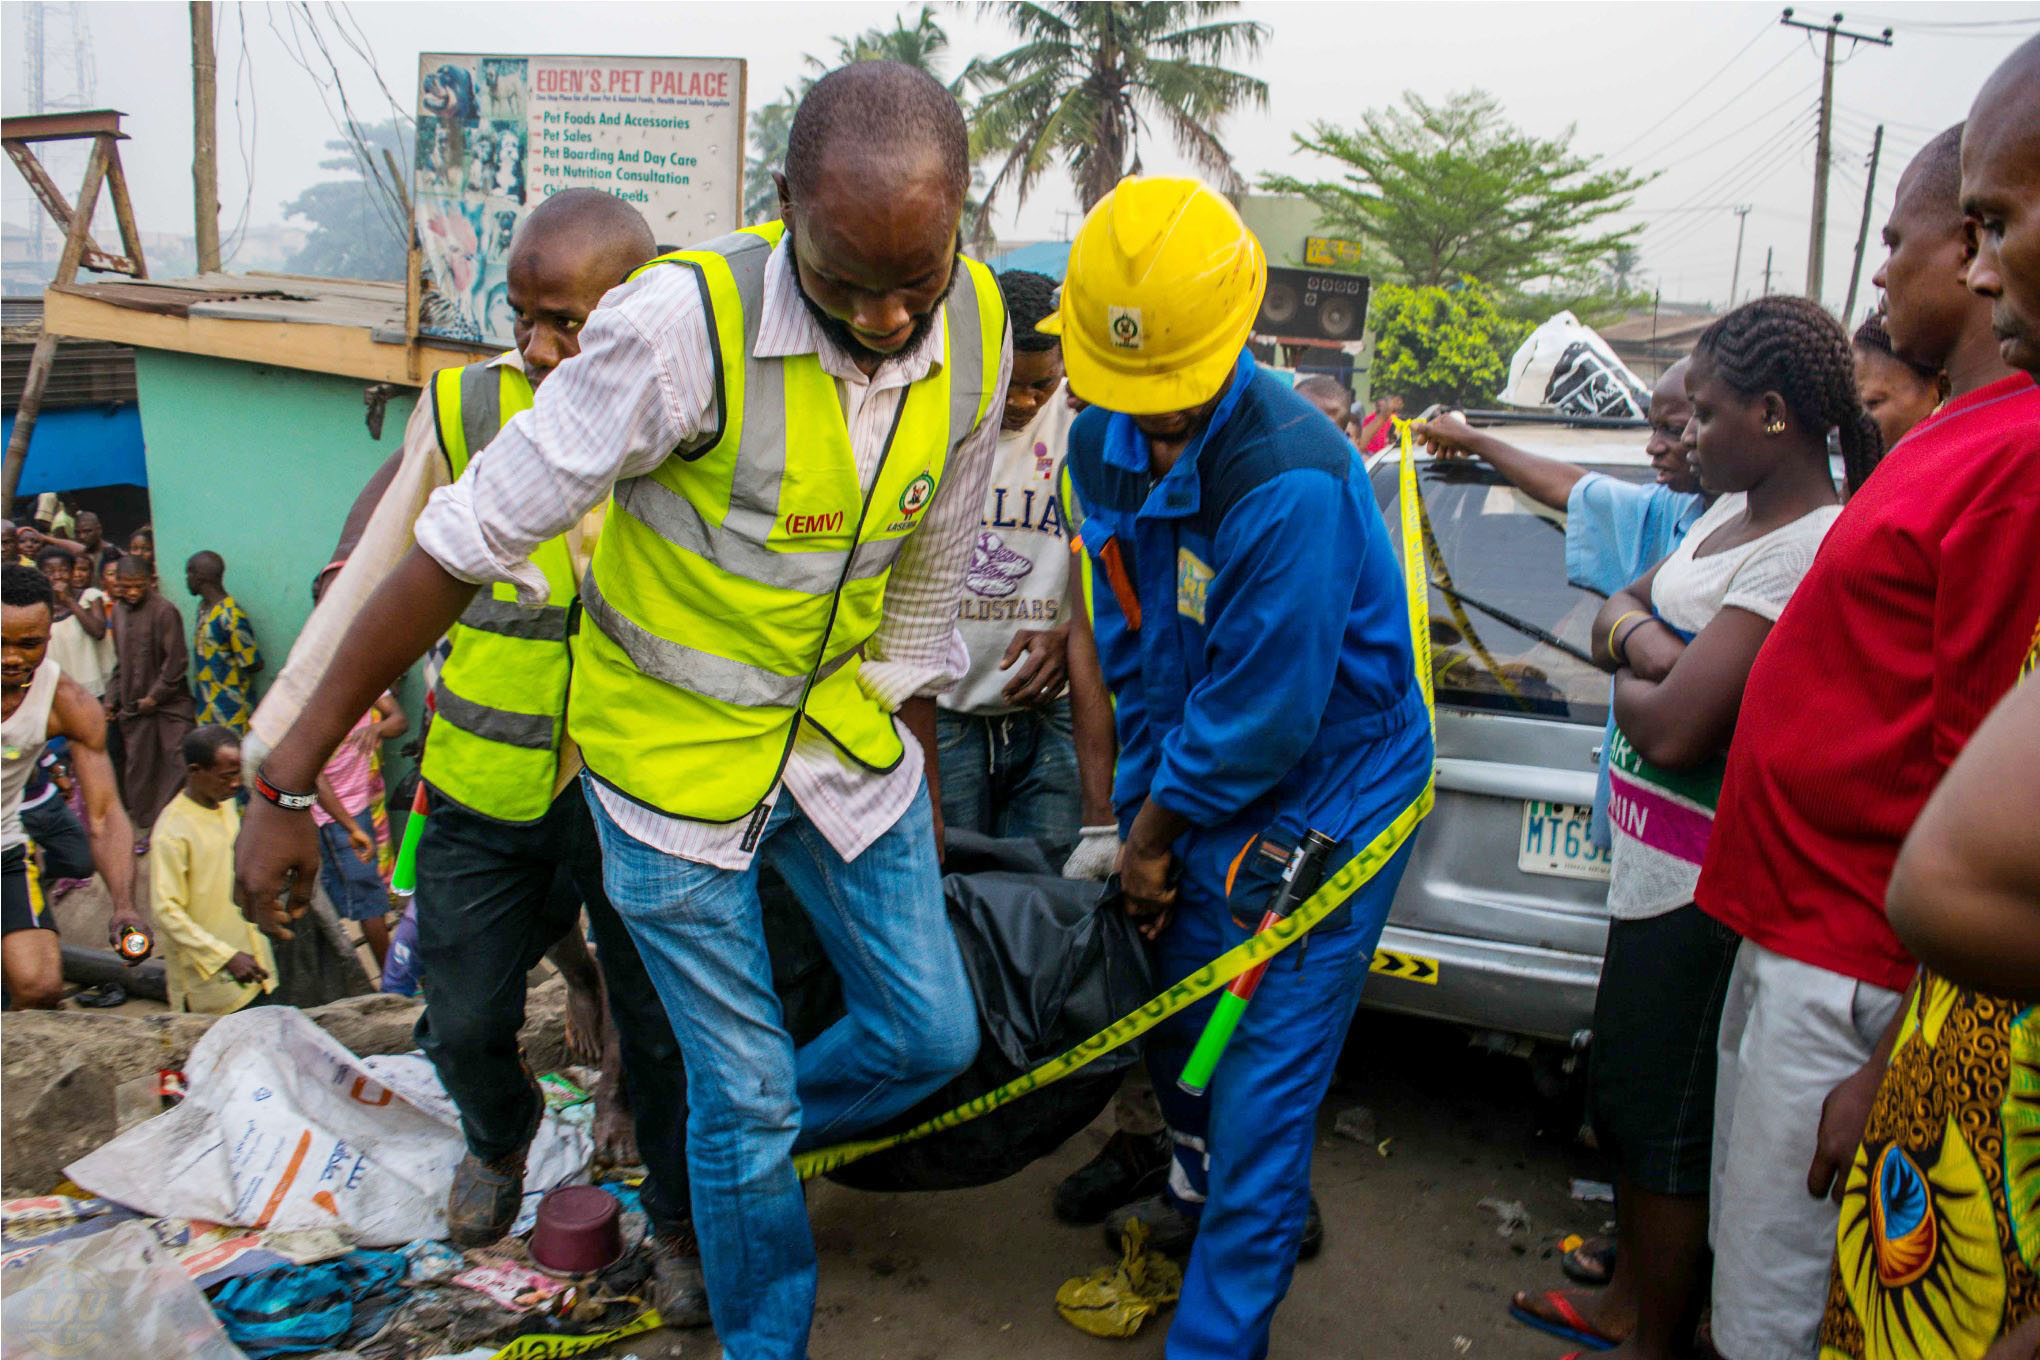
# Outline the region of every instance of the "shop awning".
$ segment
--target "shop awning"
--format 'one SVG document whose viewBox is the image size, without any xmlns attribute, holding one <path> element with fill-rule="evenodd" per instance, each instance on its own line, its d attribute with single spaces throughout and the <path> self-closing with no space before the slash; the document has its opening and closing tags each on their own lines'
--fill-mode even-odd
<svg viewBox="0 0 2040 1360">
<path fill-rule="evenodd" d="M 142 426 L 137 404 L 72 406 L 43 410 L 35 425 L 17 493 L 27 495 L 111 485 L 148 485 Z M 9 413 L 0 424 L 0 437 L 11 437 L 15 417 Z"/>
</svg>

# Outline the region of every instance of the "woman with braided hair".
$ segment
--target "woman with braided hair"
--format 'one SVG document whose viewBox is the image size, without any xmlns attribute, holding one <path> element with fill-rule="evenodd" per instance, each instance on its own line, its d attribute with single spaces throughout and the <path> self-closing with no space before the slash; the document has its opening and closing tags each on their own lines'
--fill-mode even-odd
<svg viewBox="0 0 2040 1360">
<path fill-rule="evenodd" d="M 1685 382 L 1693 413 L 1684 437 L 1703 489 L 1717 497 L 1672 554 L 1607 601 L 1593 629 L 1596 662 L 1615 674 L 1609 815 L 1613 833 L 1609 939 L 1593 1025 L 1591 1100 L 1597 1135 L 1618 1161 L 1619 1254 L 1612 1286 L 1599 1300 L 1556 1292 L 1515 1295 L 1513 1315 L 1534 1327 L 1592 1347 L 1621 1339 L 1620 1355 L 1657 1358 L 1689 1356 L 1707 1281 L 1708 1205 L 1718 1025 L 1739 939 L 1692 904 L 1737 713 L 1754 659 L 1841 510 L 1829 468 L 1828 433 L 1838 429 L 1852 485 L 1868 475 L 1882 444 L 1857 398 L 1847 336 L 1814 302 L 1776 295 L 1750 303 L 1714 324 L 1700 337 Z"/>
</svg>

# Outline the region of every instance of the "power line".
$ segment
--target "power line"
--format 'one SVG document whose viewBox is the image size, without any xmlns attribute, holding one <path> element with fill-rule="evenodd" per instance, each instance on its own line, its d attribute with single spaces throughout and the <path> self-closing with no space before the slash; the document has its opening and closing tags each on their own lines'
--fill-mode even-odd
<svg viewBox="0 0 2040 1360">
<path fill-rule="evenodd" d="M 292 27 L 289 37 L 275 24 L 273 8 L 265 17 L 285 52 L 303 69 L 320 92 L 321 101 L 366 181 L 375 191 L 368 196 L 375 211 L 399 242 L 408 247 L 410 229 L 396 187 L 386 182 L 385 173 L 365 141 L 345 89 L 344 80 L 335 61 L 319 34 L 316 19 L 305 0 L 297 0 L 297 4 L 284 7 Z M 302 22 L 324 61 L 328 75 L 320 74 L 304 49 L 304 35 L 298 29 Z M 337 115 L 328 97 L 328 90 L 339 99 L 340 111 Z"/>
<path fill-rule="evenodd" d="M 1792 141 L 1792 135 L 1813 110 L 1809 107 L 1793 117 L 1789 122 L 1769 135 L 1770 146 L 1744 158 L 1717 175 L 1677 207 L 1683 208 L 1703 202 L 1727 191 L 1732 185 L 1741 190 L 1758 165 L 1767 166 L 1782 157 L 1788 157 L 1806 143 L 1804 138 Z M 1683 223 L 1653 224 L 1645 233 L 1646 240 L 1653 231 L 1679 234 L 1689 224 Z"/>
<path fill-rule="evenodd" d="M 1948 35 L 1958 31 L 1995 29 L 2040 28 L 2040 17 L 1998 20 L 1958 21 L 1921 20 L 1874 14 L 1862 14 L 1863 18 L 1888 25 L 1897 30 Z"/>
<path fill-rule="evenodd" d="M 335 17 L 335 27 L 343 41 L 348 44 L 368 67 L 376 81 L 399 126 L 415 127 L 416 117 L 399 103 L 380 74 L 379 67 L 370 49 L 372 45 L 348 3 L 343 0 L 336 10 L 335 5 L 328 0 L 327 11 Z M 347 30 L 347 24 L 353 25 L 354 33 L 350 36 Z M 408 156 L 399 158 L 408 166 Z"/>
<path fill-rule="evenodd" d="M 1783 126 L 1765 133 L 1764 143 L 1748 155 L 1739 157 L 1737 162 L 1708 181 L 1705 185 L 1674 206 L 1673 211 L 1683 211 L 1729 191 L 1739 176 L 1747 172 L 1750 161 L 1762 159 L 1777 147 L 1781 139 L 1787 139 L 1810 111 L 1810 106 L 1795 115 Z M 1741 136 L 1763 119 L 1775 116 L 1780 106 L 1773 106 L 1751 123 L 1739 128 L 1733 136 Z M 1645 233 L 1677 227 L 1682 224 L 1652 223 Z M 1807 91 L 1799 91 L 1792 98 L 1801 98 Z"/>
<path fill-rule="evenodd" d="M 1769 32 L 1770 24 L 1767 20 L 1742 48 L 1738 49 L 1722 66 L 1704 80 L 1689 94 L 1674 104 L 1670 111 L 1622 146 L 1610 153 L 1603 159 L 1613 159 L 1639 144 L 1687 108 L 1692 100 L 1700 96 L 1757 44 Z"/>
<path fill-rule="evenodd" d="M 1792 54 L 1787 53 L 1721 104 L 1700 117 L 1690 126 L 1659 144 L 1656 150 L 1659 156 L 1679 146 L 1683 141 L 1707 128 L 1714 120 L 1732 109 L 1771 75 L 1790 60 Z"/>
<path fill-rule="evenodd" d="M 1918 124 L 1872 115 L 1864 111 L 1842 104 L 1838 100 L 1835 105 L 1836 110 L 1871 123 L 1882 123 L 1888 127 L 1895 127 L 1920 133 L 1930 138 L 1947 130 L 1947 125 L 1939 127 Z"/>
<path fill-rule="evenodd" d="M 1892 30 L 1886 27 L 1880 36 L 1843 30 L 1844 15 L 1837 11 L 1825 26 L 1794 18 L 1794 9 L 1785 8 L 1779 22 L 1782 26 L 1824 36 L 1821 90 L 1809 233 L 1806 294 L 1818 303 L 1822 290 L 1825 256 L 1828 193 L 1832 153 L 1832 108 L 1837 39 L 1846 38 L 1851 44 L 1844 60 L 1852 59 L 1859 49 L 1866 45 L 1892 47 Z"/>
<path fill-rule="evenodd" d="M 1686 158 L 1693 159 L 1704 155 L 1733 139 L 1814 91 L 1819 82 L 1812 82 L 1785 97 L 1733 131 L 1699 148 L 1684 153 Z"/>
<path fill-rule="evenodd" d="M 245 187 L 243 204 L 237 216 L 230 245 L 222 248 L 223 264 L 231 262 L 245 242 L 250 223 L 254 182 L 253 158 L 258 128 L 259 106 L 254 99 L 253 81 L 247 38 L 245 3 L 236 9 L 239 51 L 233 84 L 233 101 L 236 124 L 236 143 L 243 163 Z M 215 46 L 218 47 L 218 30 L 224 26 L 219 11 L 215 11 Z M 244 114 L 242 95 L 245 84 L 249 103 Z"/>
<path fill-rule="evenodd" d="M 1722 184 L 1709 192 L 1717 193 L 1732 182 L 1737 189 L 1748 190 L 1767 182 L 1777 171 L 1794 162 L 1811 140 L 1810 131 L 1796 142 L 1785 142 L 1747 164 L 1738 166 L 1722 179 Z M 1703 215 L 1664 226 L 1655 232 L 1647 230 L 1639 241 L 1639 246 L 1662 252 L 1687 240 L 1712 222 Z"/>
<path fill-rule="evenodd" d="M 1769 152 L 1759 155 L 1752 163 L 1735 167 L 1720 179 L 1723 186 L 1732 181 L 1738 191 L 1747 192 L 1768 183 L 1780 171 L 1798 162 L 1799 155 L 1811 144 L 1813 137 L 1810 130 L 1796 141 L 1782 140 Z M 1671 250 L 1697 235 L 1701 229 L 1716 224 L 1703 217 L 1696 217 L 1670 226 L 1653 238 L 1648 231 L 1639 241 L 1639 248 L 1647 247 L 1659 254 Z M 1710 188 L 1709 193 L 1720 192 L 1720 186 Z"/>
</svg>

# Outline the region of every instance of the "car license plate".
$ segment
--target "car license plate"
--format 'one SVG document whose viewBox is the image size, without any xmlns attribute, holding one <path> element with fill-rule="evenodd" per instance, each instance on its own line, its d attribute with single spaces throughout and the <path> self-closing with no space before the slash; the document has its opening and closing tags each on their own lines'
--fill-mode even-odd
<svg viewBox="0 0 2040 1360">
<path fill-rule="evenodd" d="M 1591 807 L 1542 801 L 1525 801 L 1518 862 L 1521 872 L 1604 882 L 1609 880 L 1611 865 L 1608 853 L 1595 845 L 1590 835 Z"/>
</svg>

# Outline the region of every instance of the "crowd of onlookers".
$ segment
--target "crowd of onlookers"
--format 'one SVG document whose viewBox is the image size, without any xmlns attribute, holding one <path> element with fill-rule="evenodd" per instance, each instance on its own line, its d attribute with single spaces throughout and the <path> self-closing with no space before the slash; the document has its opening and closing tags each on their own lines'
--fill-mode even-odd
<svg viewBox="0 0 2040 1360">
<path fill-rule="evenodd" d="M 1850 336 L 1813 302 L 1769 296 L 1720 319 L 1658 385 L 1651 407 L 1654 486 L 1634 486 L 1533 455 L 1449 415 L 1416 427 L 1436 454 L 1481 457 L 1528 495 L 1564 511 L 1572 583 L 1606 595 L 1592 638 L 1594 661 L 1613 675 L 1596 833 L 1612 851 L 1609 942 L 1594 1016 L 1590 1082 L 1593 1129 L 1618 1166 L 1616 1238 L 1586 1242 L 1563 1261 L 1583 1289 L 1522 1291 L 1510 1303 L 1518 1320 L 1580 1346 L 1632 1356 L 2032 1356 L 2040 1336 L 2040 1119 L 2040 1025 L 2032 911 L 2040 895 L 2040 763 L 2027 676 L 2040 664 L 2040 105 L 2040 44 L 2029 44 L 1988 83 L 1971 120 L 1931 140 L 1901 177 L 1876 280 L 1885 303 Z M 1998 705 L 1993 725 L 2021 751 L 1975 733 Z"/>
<path fill-rule="evenodd" d="M 45 493 L 28 524 L 7 523 L 0 558 L 12 572 L 37 572 L 49 612 L 47 655 L 54 668 L 102 709 L 105 750 L 136 858 L 146 856 L 150 912 L 165 965 L 165 990 L 172 1007 L 215 1013 L 230 1012 L 276 991 L 273 948 L 231 905 L 231 866 L 239 788 L 238 742 L 246 729 L 262 659 L 249 619 L 224 586 L 225 564 L 216 552 L 195 553 L 186 564 L 185 585 L 198 600 L 196 632 L 188 640 L 181 613 L 159 590 L 153 532 L 146 524 L 129 535 L 125 549 L 107 540 L 99 515 Z M 28 839 L 41 859 L 34 922 L 54 924 L 46 909 L 83 885 L 100 866 L 87 842 L 87 790 L 69 740 L 56 736 L 43 750 L 22 794 Z M 53 1004 L 62 996 L 61 979 L 35 976 L 14 957 L 9 978 L 15 1004 Z M 101 984 L 78 993 L 83 1004 L 117 1004 L 125 993 L 117 984 Z M 10 928 L 7 944 L 11 957 L 29 953 Z M 10 581 L 10 605 L 16 588 L 38 589 L 18 575 Z"/>
<path fill-rule="evenodd" d="M 1610 852 L 1608 947 L 1595 1010 L 1590 1080 L 1593 1128 L 1618 1168 L 1617 1234 L 1570 1251 L 1562 1264 L 1583 1289 L 1527 1289 L 1509 1303 L 1519 1320 L 1578 1345 L 1638 1357 L 2027 1356 L 2040 1333 L 2040 1029 L 2032 908 L 2040 884 L 2035 693 L 2017 686 L 2040 662 L 2040 47 L 2030 43 L 1987 84 L 1970 121 L 1931 140 L 1901 176 L 1876 280 L 1885 302 L 1851 334 L 1814 301 L 1765 296 L 1717 320 L 1655 386 L 1646 440 L 1656 480 L 1638 485 L 1532 454 L 1451 414 L 1420 421 L 1415 434 L 1436 456 L 1475 457 L 1564 517 L 1569 578 L 1607 599 L 1592 627 L 1592 659 L 1612 677 L 1593 836 Z M 230 904 L 240 753 L 263 657 L 214 552 L 187 561 L 186 586 L 200 601 L 195 638 L 159 591 L 149 530 L 113 548 L 95 516 L 58 507 L 34 526 L 8 524 L 5 562 L 48 579 L 50 657 L 102 704 L 136 854 L 145 853 L 176 1006 L 223 1012 L 272 998 L 280 960 Z M 1111 713 L 1073 560 L 1062 469 L 1072 415 L 1056 344 L 1033 327 L 1055 309 L 1052 279 L 1004 275 L 1015 353 L 997 454 L 958 612 L 971 667 L 938 715 L 943 823 L 1041 843 L 1070 877 L 1105 877 L 1118 859 Z M 361 716 L 317 782 L 324 893 L 383 963 L 392 958 L 389 807 L 378 753 L 410 720 L 391 694 Z M 1090 1220 L 1156 1186 L 1170 1160 L 1152 1092 L 1130 1089 L 1107 1149 L 1061 1188 L 1057 1211 Z M 1402 402 L 1383 397 L 1362 417 L 1340 380 L 1317 375 L 1297 389 L 1369 454 L 1394 439 Z M 78 799 L 52 751 L 53 796 L 31 786 L 48 863 L 68 840 L 54 810 Z"/>
</svg>

